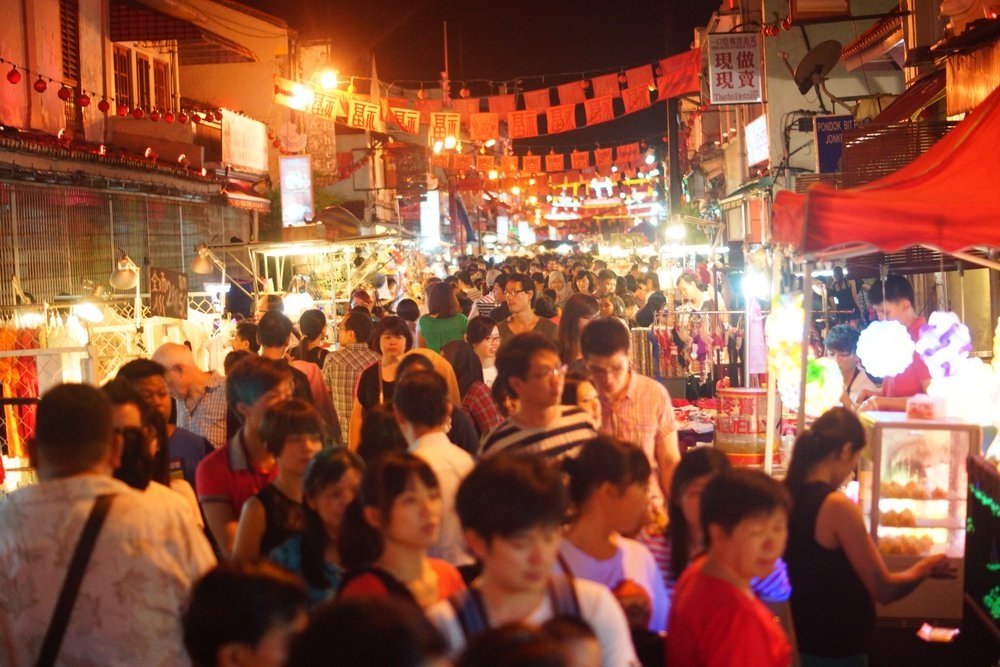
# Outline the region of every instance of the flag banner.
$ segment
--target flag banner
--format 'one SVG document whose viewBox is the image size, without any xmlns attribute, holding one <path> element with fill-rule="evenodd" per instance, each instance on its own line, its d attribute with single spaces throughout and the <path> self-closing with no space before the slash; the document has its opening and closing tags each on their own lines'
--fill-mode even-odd
<svg viewBox="0 0 1000 667">
<path fill-rule="evenodd" d="M 523 92 L 523 96 L 525 105 L 525 110 L 540 111 L 545 111 L 550 105 L 550 93 L 547 87 L 542 89 L 532 90 Z"/>
<path fill-rule="evenodd" d="M 557 86 L 559 102 L 562 105 L 583 103 L 586 100 L 585 91 L 581 82 L 572 82 Z"/>
<path fill-rule="evenodd" d="M 457 172 L 464 173 L 470 171 L 472 168 L 472 155 L 468 154 L 453 154 L 452 166 Z"/>
<path fill-rule="evenodd" d="M 529 111 L 516 111 L 508 113 L 508 134 L 511 139 L 534 137 L 538 136 L 538 116 L 537 112 L 528 110 Z"/>
<path fill-rule="evenodd" d="M 512 94 L 507 95 L 488 96 L 488 107 L 490 112 L 501 114 L 503 116 L 516 110 L 516 97 Z"/>
<path fill-rule="evenodd" d="M 450 155 L 445 153 L 441 153 L 432 155 L 431 162 L 431 167 L 438 167 L 446 169 L 450 167 Z"/>
<path fill-rule="evenodd" d="M 652 68 L 649 64 L 625 70 L 625 74 L 628 88 L 648 87 L 654 80 Z"/>
<path fill-rule="evenodd" d="M 610 167 L 613 163 L 613 148 L 598 148 L 593 151 L 595 162 L 595 166 L 600 167 Z"/>
<path fill-rule="evenodd" d="M 542 156 L 529 154 L 522 157 L 522 171 L 529 174 L 540 173 L 542 172 Z"/>
<path fill-rule="evenodd" d="M 460 98 L 452 101 L 452 111 L 460 115 L 462 122 L 468 125 L 470 121 L 470 116 L 480 112 L 480 102 L 479 98 L 474 98 L 464 99 Z"/>
<path fill-rule="evenodd" d="M 390 107 L 403 108 L 409 108 L 411 100 L 406 98 L 396 97 L 388 97 L 389 105 Z"/>
<path fill-rule="evenodd" d="M 560 153 L 551 153 L 545 156 L 545 170 L 548 172 L 560 172 L 565 171 L 565 162 L 564 155 Z"/>
<path fill-rule="evenodd" d="M 617 147 L 617 153 L 616 157 L 618 162 L 627 162 L 629 163 L 638 161 L 640 157 L 640 146 L 638 142 L 632 142 L 634 143 L 624 144 Z"/>
<path fill-rule="evenodd" d="M 415 100 L 415 108 L 420 112 L 421 118 L 421 122 L 424 124 L 428 124 L 430 120 L 430 114 L 436 112 L 442 111 L 443 107 L 442 100 L 424 99 L 419 99 Z"/>
<path fill-rule="evenodd" d="M 496 167 L 495 155 L 478 154 L 476 157 L 476 167 L 478 171 L 485 173 L 495 169 Z"/>
<path fill-rule="evenodd" d="M 442 140 L 450 136 L 458 139 L 460 135 L 460 115 L 456 113 L 444 112 L 430 112 L 429 138 L 430 142 Z"/>
<path fill-rule="evenodd" d="M 495 112 L 488 112 L 486 113 L 474 113 L 469 116 L 469 128 L 470 138 L 474 141 L 485 141 L 498 138 L 499 134 L 499 114 Z"/>
<path fill-rule="evenodd" d="M 624 104 L 625 113 L 632 113 L 646 108 L 651 105 L 649 88 L 646 86 L 630 87 L 622 91 L 622 97 Z"/>
<path fill-rule="evenodd" d="M 420 127 L 420 112 L 413 109 L 394 107 L 390 106 L 390 116 L 397 126 L 404 132 L 411 134 L 418 134 Z"/>
<path fill-rule="evenodd" d="M 701 49 L 699 48 L 661 60 L 659 64 L 661 74 L 658 81 L 659 99 L 665 99 L 690 93 L 699 92 L 701 87 L 700 80 Z"/>
<path fill-rule="evenodd" d="M 358 129 L 371 130 L 376 130 L 376 122 L 380 109 L 379 105 L 352 99 L 349 104 L 347 122 L 347 126 Z"/>
<path fill-rule="evenodd" d="M 614 98 L 610 95 L 606 95 L 586 100 L 585 104 L 586 122 L 588 126 L 613 120 L 614 118 L 613 102 Z"/>
<path fill-rule="evenodd" d="M 573 151 L 570 155 L 570 161 L 572 169 L 577 170 L 581 170 L 589 167 L 590 155 L 589 151 Z"/>
<path fill-rule="evenodd" d="M 594 98 L 603 96 L 620 97 L 620 86 L 618 78 L 619 74 L 614 73 L 592 78 L 592 84 Z"/>
<path fill-rule="evenodd" d="M 570 104 L 549 107 L 546 111 L 547 125 L 547 134 L 564 132 L 577 128 L 575 113 L 576 105 Z"/>
<path fill-rule="evenodd" d="M 519 157 L 515 155 L 506 155 L 502 157 L 501 166 L 502 171 L 506 174 L 515 174 L 520 171 L 519 164 Z"/>
</svg>

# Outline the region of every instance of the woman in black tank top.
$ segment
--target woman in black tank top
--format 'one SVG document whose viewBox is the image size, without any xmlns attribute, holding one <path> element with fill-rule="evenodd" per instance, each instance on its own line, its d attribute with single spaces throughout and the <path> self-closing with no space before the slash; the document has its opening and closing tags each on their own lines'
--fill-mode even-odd
<svg viewBox="0 0 1000 667">
<path fill-rule="evenodd" d="M 865 432 L 858 418 L 848 409 L 837 407 L 824 414 L 796 440 L 786 482 L 793 500 L 785 558 L 792 586 L 791 609 L 803 667 L 814 665 L 867 666 L 875 618 L 875 602 L 886 603 L 905 597 L 929 576 L 948 576 L 951 567 L 944 555 L 926 557 L 904 572 L 889 572 L 866 530 L 859 508 L 837 489 L 853 474 L 865 444 Z"/>
</svg>

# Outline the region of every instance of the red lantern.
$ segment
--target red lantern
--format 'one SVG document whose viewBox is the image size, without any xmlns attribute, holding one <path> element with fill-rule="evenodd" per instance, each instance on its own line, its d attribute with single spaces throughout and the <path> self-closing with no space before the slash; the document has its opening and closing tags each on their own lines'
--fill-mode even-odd
<svg viewBox="0 0 1000 667">
<path fill-rule="evenodd" d="M 105 98 L 103 98 L 98 102 L 97 109 L 103 113 L 107 113 L 110 109 L 110 102 Z"/>
<path fill-rule="evenodd" d="M 40 93 L 44 93 L 47 89 L 48 85 L 46 81 L 40 76 L 34 83 L 33 87 L 36 92 Z"/>
<path fill-rule="evenodd" d="M 177 121 L 181 124 L 185 124 L 189 121 L 189 116 L 185 113 L 182 111 L 178 114 L 177 119 Z"/>
<path fill-rule="evenodd" d="M 786 16 L 781 22 L 781 28 L 786 31 L 790 30 L 792 28 L 793 24 L 790 16 Z"/>
<path fill-rule="evenodd" d="M 627 84 L 627 79 L 624 73 L 618 75 L 618 82 L 623 85 Z"/>
<path fill-rule="evenodd" d="M 163 116 L 163 120 L 167 123 L 173 123 L 175 119 L 174 115 L 171 111 L 167 111 Z"/>
<path fill-rule="evenodd" d="M 459 90 L 460 97 L 465 98 L 469 98 L 470 96 L 470 90 L 464 87 Z"/>
<path fill-rule="evenodd" d="M 21 73 L 17 70 L 16 66 L 12 66 L 12 69 L 7 73 L 6 77 L 9 83 L 17 85 L 20 82 L 22 77 Z"/>
<path fill-rule="evenodd" d="M 132 112 L 133 118 L 138 119 L 142 119 L 145 114 L 144 110 L 140 107 L 136 107 Z"/>
<path fill-rule="evenodd" d="M 69 101 L 72 95 L 72 90 L 65 86 L 61 86 L 57 93 L 60 100 L 64 101 Z"/>
<path fill-rule="evenodd" d="M 418 90 L 417 94 L 417 98 L 422 100 L 426 98 L 426 93 L 423 88 L 422 88 Z"/>
<path fill-rule="evenodd" d="M 160 112 L 155 108 L 149 113 L 149 118 L 152 122 L 156 122 L 160 120 L 161 116 Z"/>
<path fill-rule="evenodd" d="M 205 114 L 204 120 L 208 122 L 213 122 L 215 121 L 215 117 L 213 113 L 213 112 L 210 111 Z"/>
<path fill-rule="evenodd" d="M 200 124 L 202 120 L 202 118 L 196 113 L 192 113 L 191 116 L 191 122 L 194 124 Z"/>
<path fill-rule="evenodd" d="M 281 144 L 280 139 L 276 138 L 272 141 L 272 145 L 276 148 L 280 148 Z"/>
<path fill-rule="evenodd" d="M 124 104 L 117 104 L 117 115 L 120 117 L 124 117 L 128 116 L 130 110 L 129 109 L 128 105 Z"/>
<path fill-rule="evenodd" d="M 580 82 L 581 89 L 585 90 L 589 89 L 590 85 L 590 81 L 586 79 L 585 79 Z"/>
<path fill-rule="evenodd" d="M 76 103 L 81 107 L 86 107 L 90 105 L 91 101 L 91 97 L 82 91 L 76 98 Z"/>
<path fill-rule="evenodd" d="M 220 107 L 220 109 L 216 109 L 214 113 L 216 119 L 220 121 L 221 121 L 223 117 L 223 113 L 221 109 Z"/>
</svg>

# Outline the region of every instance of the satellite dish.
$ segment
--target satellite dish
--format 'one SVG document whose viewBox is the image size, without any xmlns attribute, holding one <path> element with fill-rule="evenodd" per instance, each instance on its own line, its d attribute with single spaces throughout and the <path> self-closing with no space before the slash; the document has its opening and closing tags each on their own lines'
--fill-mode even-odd
<svg viewBox="0 0 1000 667">
<path fill-rule="evenodd" d="M 824 79 L 841 59 L 842 46 L 837 40 L 827 40 L 812 48 L 799 63 L 794 72 L 794 80 L 801 94 L 806 95 L 817 82 L 816 77 Z"/>
</svg>

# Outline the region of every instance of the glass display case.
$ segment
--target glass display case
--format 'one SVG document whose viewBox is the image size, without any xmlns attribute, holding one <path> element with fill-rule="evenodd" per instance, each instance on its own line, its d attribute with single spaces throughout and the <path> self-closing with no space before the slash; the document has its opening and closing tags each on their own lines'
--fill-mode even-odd
<svg viewBox="0 0 1000 667">
<path fill-rule="evenodd" d="M 903 571 L 925 556 L 944 553 L 951 561 L 959 575 L 954 579 L 929 579 L 902 600 L 878 608 L 879 616 L 885 618 L 955 621 L 962 618 L 963 572 L 965 549 L 967 479 L 966 460 L 970 452 L 978 452 L 982 438 L 980 426 L 950 420 L 907 420 L 905 413 L 871 412 L 862 414 L 871 448 L 871 471 L 869 479 L 862 479 L 863 503 L 872 536 L 890 571 Z"/>
</svg>

